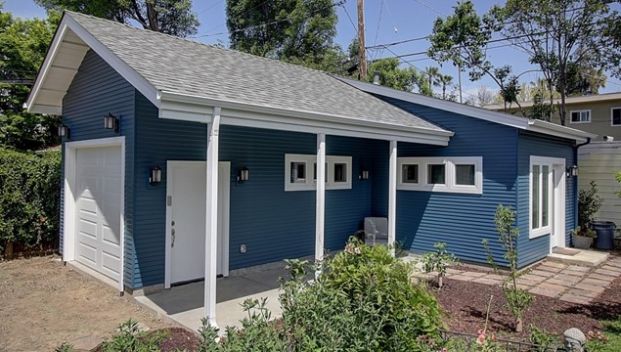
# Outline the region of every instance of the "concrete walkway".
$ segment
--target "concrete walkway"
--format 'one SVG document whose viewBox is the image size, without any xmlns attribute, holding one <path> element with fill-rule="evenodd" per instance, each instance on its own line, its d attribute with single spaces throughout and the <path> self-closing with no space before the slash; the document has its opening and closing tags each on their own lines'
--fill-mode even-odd
<svg viewBox="0 0 621 352">
<path fill-rule="evenodd" d="M 527 290 L 531 293 L 559 299 L 565 301 L 580 304 L 589 304 L 596 298 L 617 278 L 621 277 L 621 257 L 611 257 L 598 266 L 592 267 L 561 263 L 547 260 L 530 269 L 518 278 L 518 284 L 520 288 Z M 501 285 L 507 277 L 490 272 L 448 269 L 447 278 L 457 280 L 492 285 Z M 426 279 L 435 278 L 434 274 L 419 273 L 414 275 Z"/>
<path fill-rule="evenodd" d="M 249 315 L 242 308 L 242 303 L 247 299 L 258 299 L 267 298 L 267 308 L 271 311 L 273 320 L 280 317 L 282 313 L 278 299 L 280 293 L 279 284 L 279 278 L 286 277 L 287 273 L 283 265 L 245 269 L 229 277 L 217 279 L 216 318 L 221 334 L 227 326 L 241 327 L 240 321 Z M 201 325 L 201 320 L 205 314 L 203 306 L 204 294 L 204 282 L 200 281 L 173 287 L 156 293 L 143 296 L 136 296 L 136 300 L 160 314 L 167 316 L 191 330 L 196 331 Z"/>
</svg>

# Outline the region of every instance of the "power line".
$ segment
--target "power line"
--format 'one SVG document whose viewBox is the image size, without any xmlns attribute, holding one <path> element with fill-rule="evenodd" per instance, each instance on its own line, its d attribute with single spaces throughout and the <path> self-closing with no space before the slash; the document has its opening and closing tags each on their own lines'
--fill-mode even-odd
<svg viewBox="0 0 621 352">
<path fill-rule="evenodd" d="M 401 44 L 415 41 L 424 40 L 430 38 L 430 35 L 425 35 L 427 36 L 408 39 L 403 40 L 384 44 L 378 44 L 366 47 L 366 49 L 384 49 L 389 46 L 393 46 Z"/>
</svg>

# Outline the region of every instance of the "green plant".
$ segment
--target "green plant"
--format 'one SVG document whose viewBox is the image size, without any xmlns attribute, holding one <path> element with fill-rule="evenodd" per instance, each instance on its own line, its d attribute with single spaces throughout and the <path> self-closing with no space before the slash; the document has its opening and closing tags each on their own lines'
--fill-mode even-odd
<svg viewBox="0 0 621 352">
<path fill-rule="evenodd" d="M 593 220 L 594 215 L 598 212 L 601 207 L 602 203 L 601 199 L 598 194 L 598 189 L 596 183 L 592 180 L 589 185 L 589 189 L 584 189 L 580 190 L 579 194 L 578 205 L 578 224 L 584 233 L 588 226 Z"/>
<path fill-rule="evenodd" d="M 423 264 L 425 272 L 437 272 L 438 288 L 441 289 L 443 285 L 443 278 L 445 277 L 447 270 L 449 266 L 457 261 L 457 258 L 446 250 L 446 244 L 443 242 L 438 242 L 434 244 L 435 251 L 425 254 L 422 259 Z"/>
<path fill-rule="evenodd" d="M 533 352 L 543 352 L 552 351 L 556 349 L 560 343 L 558 338 L 544 330 L 537 327 L 531 324 L 530 327 L 529 341 L 534 347 L 530 350 Z"/>
<path fill-rule="evenodd" d="M 54 349 L 54 352 L 72 352 L 75 350 L 73 345 L 65 342 L 59 346 Z"/>
<path fill-rule="evenodd" d="M 505 252 L 504 256 L 509 266 L 509 274 L 508 278 L 503 284 L 503 292 L 507 302 L 507 306 L 515 319 L 515 331 L 520 333 L 523 329 L 523 313 L 532 302 L 533 298 L 527 291 L 518 288 L 517 284 L 517 280 L 520 274 L 518 270 L 518 264 L 517 239 L 519 234 L 518 229 L 514 226 L 516 218 L 515 211 L 509 207 L 499 205 L 496 210 L 495 219 L 496 228 L 499 235 L 499 240 Z M 488 261 L 494 268 L 494 270 L 498 270 L 487 240 L 483 240 L 483 245 L 488 257 Z"/>
<path fill-rule="evenodd" d="M 621 184 L 621 171 L 620 171 L 616 173 L 615 178 L 617 182 Z M 617 192 L 617 194 L 620 198 L 621 197 L 621 190 Z"/>
<path fill-rule="evenodd" d="M 603 332 L 595 332 L 591 331 L 587 332 L 587 351 L 604 352 L 614 352 L 621 351 L 621 317 L 618 317 L 617 320 L 611 321 L 603 321 Z"/>
<path fill-rule="evenodd" d="M 580 236 L 592 238 L 596 238 L 598 236 L 597 235 L 596 231 L 591 228 L 578 226 L 575 229 L 570 231 L 571 236 Z"/>
<path fill-rule="evenodd" d="M 47 243 L 52 243 L 57 239 L 58 227 L 60 171 L 60 151 L 47 151 L 39 153 L 26 153 L 0 148 L 0 250 L 4 250 L 5 256 L 11 256 L 14 242 L 24 247 L 31 247 Z"/>
<path fill-rule="evenodd" d="M 141 332 L 137 321 L 131 319 L 119 325 L 118 333 L 112 337 L 112 339 L 103 343 L 102 348 L 103 352 L 152 352 L 161 351 L 158 345 L 163 336 L 159 335 L 147 336 Z"/>
</svg>

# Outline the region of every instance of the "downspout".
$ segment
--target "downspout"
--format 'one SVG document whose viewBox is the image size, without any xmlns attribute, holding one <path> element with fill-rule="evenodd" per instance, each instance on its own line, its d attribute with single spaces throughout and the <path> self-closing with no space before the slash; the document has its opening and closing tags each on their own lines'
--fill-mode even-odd
<svg viewBox="0 0 621 352">
<path fill-rule="evenodd" d="M 573 184 L 574 206 L 574 229 L 577 225 L 578 219 L 578 183 L 577 176 L 576 175 L 576 179 Z M 589 137 L 588 136 L 586 142 L 580 144 L 576 144 L 573 149 L 573 153 L 575 165 L 578 165 L 578 149 L 583 146 L 587 145 L 591 143 L 591 138 Z M 571 239 L 571 243 L 573 246 L 573 238 L 569 238 Z"/>
</svg>

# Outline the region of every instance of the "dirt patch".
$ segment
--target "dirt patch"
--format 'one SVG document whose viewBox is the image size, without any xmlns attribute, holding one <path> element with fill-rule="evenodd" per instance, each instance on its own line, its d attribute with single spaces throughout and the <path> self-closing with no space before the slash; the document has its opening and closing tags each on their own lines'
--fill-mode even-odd
<svg viewBox="0 0 621 352">
<path fill-rule="evenodd" d="M 493 299 L 490 312 L 489 328 L 496 332 L 499 336 L 516 339 L 527 337 L 529 332 L 528 326 L 532 324 L 551 333 L 561 335 L 567 328 L 576 327 L 585 332 L 602 328 L 599 320 L 616 319 L 621 313 L 621 279 L 617 278 L 594 302 L 588 305 L 582 305 L 565 302 L 552 298 L 536 295 L 532 305 L 525 314 L 525 330 L 521 335 L 517 335 L 512 331 L 513 325 L 513 319 L 506 307 L 506 302 L 503 296 L 502 289 L 496 285 L 487 285 L 448 279 L 440 292 L 434 289 L 434 293 L 447 314 L 446 320 L 449 330 L 462 333 L 475 334 L 484 327 L 486 309 L 489 298 L 493 294 Z"/>
<path fill-rule="evenodd" d="M 50 256 L 0 262 L 0 351 L 50 351 L 65 341 L 83 349 L 91 349 L 107 338 L 114 334 L 117 326 L 132 317 L 150 330 L 176 326 L 172 322 L 143 307 L 129 295 L 120 297 L 115 289 L 99 281 L 68 266 L 63 266 L 58 256 Z"/>
</svg>

